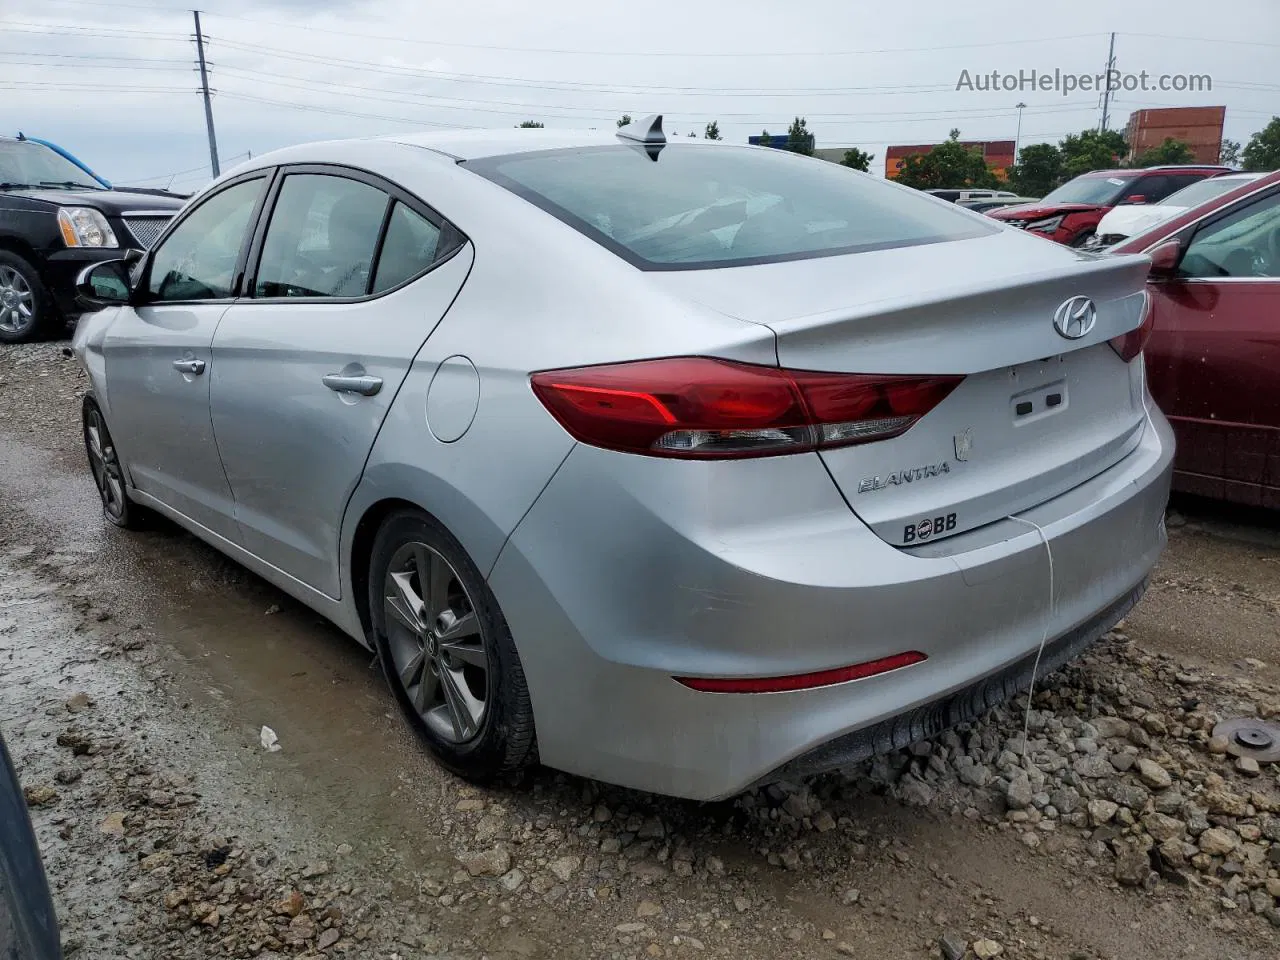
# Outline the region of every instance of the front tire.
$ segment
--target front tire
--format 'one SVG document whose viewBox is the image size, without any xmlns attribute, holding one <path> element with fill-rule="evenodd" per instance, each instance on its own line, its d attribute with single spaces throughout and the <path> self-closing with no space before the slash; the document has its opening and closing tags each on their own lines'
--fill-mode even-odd
<svg viewBox="0 0 1280 960">
<path fill-rule="evenodd" d="M 0 250 L 0 343 L 27 343 L 43 337 L 53 324 L 57 311 L 52 299 L 34 267 L 25 258 L 6 250 Z"/>
<path fill-rule="evenodd" d="M 417 511 L 403 510 L 388 516 L 376 536 L 370 563 L 370 607 L 375 645 L 388 682 L 408 720 L 444 767 L 470 780 L 483 783 L 515 773 L 536 762 L 537 754 L 532 709 L 521 663 L 508 626 L 487 583 L 456 539 L 437 520 Z"/>
<path fill-rule="evenodd" d="M 129 498 L 120 461 L 103 414 L 92 396 L 85 396 L 82 407 L 83 435 L 89 466 L 103 506 L 103 515 L 111 523 L 125 529 L 141 529 L 145 524 L 145 510 Z"/>
</svg>

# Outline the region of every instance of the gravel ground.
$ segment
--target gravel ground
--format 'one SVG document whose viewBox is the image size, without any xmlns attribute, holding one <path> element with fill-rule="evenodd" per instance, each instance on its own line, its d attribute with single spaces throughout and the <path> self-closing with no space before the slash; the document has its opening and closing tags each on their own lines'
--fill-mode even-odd
<svg viewBox="0 0 1280 960">
<path fill-rule="evenodd" d="M 392 958 L 856 957 L 861 958 L 1275 958 L 1280 940 L 1280 765 L 1240 763 L 1211 732 L 1224 717 L 1280 718 L 1280 538 L 1276 521 L 1184 505 L 1149 595 L 1130 618 L 1073 665 L 1041 681 L 1028 715 L 1025 699 L 927 744 L 801 784 L 780 784 L 716 805 L 663 799 L 541 770 L 505 789 L 476 790 L 438 770 L 406 732 L 366 653 L 279 592 L 169 525 L 134 536 L 104 526 L 79 448 L 78 402 L 85 383 L 55 343 L 0 350 L 0 725 L 18 764 L 50 874 L 71 958 L 313 957 Z M 281 750 L 262 748 L 262 725 L 279 734 Z"/>
</svg>

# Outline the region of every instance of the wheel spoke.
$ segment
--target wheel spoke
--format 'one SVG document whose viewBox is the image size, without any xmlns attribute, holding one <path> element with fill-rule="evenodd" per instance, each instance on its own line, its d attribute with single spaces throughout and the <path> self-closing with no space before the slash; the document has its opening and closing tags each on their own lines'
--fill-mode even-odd
<svg viewBox="0 0 1280 960">
<path fill-rule="evenodd" d="M 474 612 L 468 612 L 460 618 L 454 619 L 443 629 L 438 630 L 437 636 L 442 643 L 449 644 L 471 637 L 477 637 L 480 632 L 479 623 Z"/>
<path fill-rule="evenodd" d="M 427 713 L 427 708 L 437 700 L 439 689 L 439 678 L 436 664 L 424 659 L 424 665 L 418 685 L 411 693 L 410 698 L 416 711 L 421 715 Z"/>
<path fill-rule="evenodd" d="M 423 604 L 412 586 L 412 574 L 408 571 L 390 574 L 385 606 L 388 613 L 407 629 L 420 635 L 425 628 L 421 614 Z"/>
<path fill-rule="evenodd" d="M 454 672 L 442 665 L 439 669 L 439 676 L 446 707 L 455 732 L 459 740 L 469 739 L 477 730 L 477 722 L 483 711 L 483 705 L 472 696 L 466 686 Z"/>
<path fill-rule="evenodd" d="M 483 646 L 479 643 L 458 643 L 441 643 L 441 649 L 454 661 L 459 661 L 487 671 L 488 665 L 486 653 Z"/>
<path fill-rule="evenodd" d="M 449 587 L 453 578 L 453 571 L 443 557 L 433 551 L 422 548 L 419 553 L 419 572 L 424 595 L 424 618 L 429 626 L 434 627 L 441 614 L 449 608 Z"/>
<path fill-rule="evenodd" d="M 421 681 L 421 676 L 426 659 L 425 651 L 419 650 L 413 654 L 405 665 L 400 669 L 399 674 L 402 683 L 406 689 Z"/>
</svg>

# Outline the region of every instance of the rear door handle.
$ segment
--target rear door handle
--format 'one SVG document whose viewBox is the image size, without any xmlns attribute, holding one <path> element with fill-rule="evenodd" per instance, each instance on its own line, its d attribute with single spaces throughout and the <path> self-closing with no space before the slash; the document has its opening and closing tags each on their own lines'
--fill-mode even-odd
<svg viewBox="0 0 1280 960">
<path fill-rule="evenodd" d="M 336 392 L 372 396 L 379 392 L 383 384 L 382 378 L 367 375 L 349 376 L 338 374 L 329 374 L 322 378 L 323 385 Z"/>
<path fill-rule="evenodd" d="M 189 358 L 173 361 L 173 368 L 182 373 L 194 375 L 199 375 L 204 372 L 206 365 L 205 360 Z"/>
</svg>

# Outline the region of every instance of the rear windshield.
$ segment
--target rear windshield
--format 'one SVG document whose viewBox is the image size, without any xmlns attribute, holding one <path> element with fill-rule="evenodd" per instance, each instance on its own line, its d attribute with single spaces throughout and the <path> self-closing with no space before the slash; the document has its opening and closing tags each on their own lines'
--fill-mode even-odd
<svg viewBox="0 0 1280 960">
<path fill-rule="evenodd" d="M 500 156 L 466 163 L 466 167 L 522 196 L 641 268 L 661 270 L 693 269 L 764 263 L 949 241 L 986 235 L 997 230 L 958 209 L 825 161 L 800 158 L 780 150 L 718 147 L 672 144 L 661 148 L 622 144 Z"/>
</svg>

